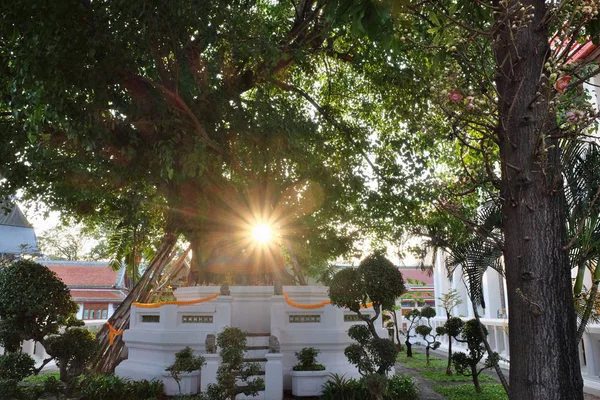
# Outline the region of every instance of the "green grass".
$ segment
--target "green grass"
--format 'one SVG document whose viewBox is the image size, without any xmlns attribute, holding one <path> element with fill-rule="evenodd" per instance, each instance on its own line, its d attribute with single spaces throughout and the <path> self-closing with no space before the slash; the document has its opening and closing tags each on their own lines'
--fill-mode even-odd
<svg viewBox="0 0 600 400">
<path fill-rule="evenodd" d="M 508 398 L 501 384 L 489 384 L 481 385 L 482 393 L 476 393 L 473 384 L 469 385 L 439 386 L 432 388 L 437 392 L 445 396 L 449 400 L 507 400 Z"/>
<path fill-rule="evenodd" d="M 432 369 L 447 368 L 447 362 L 440 360 L 430 360 L 429 367 L 425 360 L 410 360 L 408 361 L 400 361 L 407 367 L 417 369 Z"/>
<path fill-rule="evenodd" d="M 451 376 L 446 375 L 445 371 L 419 371 L 419 374 L 428 379 L 438 382 L 472 382 L 472 378 L 469 376 L 455 374 Z M 494 381 L 495 379 L 488 375 L 482 373 L 479 376 L 479 382 L 490 381 Z"/>
<path fill-rule="evenodd" d="M 398 362 L 399 361 L 413 361 L 417 360 L 424 361 L 426 360 L 426 356 L 425 354 L 418 351 L 413 350 L 412 355 L 413 353 L 413 357 L 410 358 L 406 356 L 406 352 L 404 351 L 399 353 L 397 357 Z M 440 360 L 440 358 L 432 355 L 430 357 L 430 361 L 433 360 Z"/>
<path fill-rule="evenodd" d="M 52 376 L 58 380 L 59 380 L 59 372 L 50 372 L 46 373 L 42 373 L 44 374 L 29 376 L 22 381 L 27 382 L 33 383 L 40 382 L 45 382 L 48 378 Z"/>
<path fill-rule="evenodd" d="M 447 362 L 435 356 L 430 356 L 430 363 L 427 367 L 426 360 L 426 355 L 422 353 L 417 351 L 413 351 L 413 357 L 407 357 L 405 352 L 398 353 L 397 360 L 405 365 L 410 368 L 420 369 L 431 368 L 444 368 L 447 366 Z"/>
</svg>

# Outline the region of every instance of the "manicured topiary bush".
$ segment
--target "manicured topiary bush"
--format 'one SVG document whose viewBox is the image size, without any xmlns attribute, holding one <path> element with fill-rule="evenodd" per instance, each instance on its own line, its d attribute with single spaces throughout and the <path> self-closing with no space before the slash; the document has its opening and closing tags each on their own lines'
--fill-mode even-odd
<svg viewBox="0 0 600 400">
<path fill-rule="evenodd" d="M 321 351 L 312 347 L 305 347 L 300 350 L 300 352 L 296 352 L 295 354 L 299 362 L 298 364 L 293 367 L 293 371 L 321 371 L 325 370 L 325 366 L 316 362 L 316 358 Z"/>
<path fill-rule="evenodd" d="M 427 319 L 427 325 L 420 325 L 415 328 L 415 332 L 422 337 L 426 344 L 426 357 L 427 365 L 429 365 L 430 357 L 430 351 L 431 349 L 435 350 L 440 346 L 440 342 L 436 340 L 441 331 L 439 328 L 435 331 L 434 331 L 431 325 L 431 318 L 434 318 L 436 315 L 435 309 L 431 307 L 423 307 L 420 312 L 421 316 Z"/>
<path fill-rule="evenodd" d="M 394 306 L 396 301 L 405 291 L 404 281 L 400 272 L 390 261 L 385 258 L 382 251 L 378 251 L 364 259 L 356 269 L 346 269 L 338 272 L 333 278 L 329 287 L 329 296 L 332 304 L 339 307 L 345 307 L 358 314 L 361 319 L 366 322 L 373 337 L 378 337 L 375 327 L 374 322 L 379 316 L 382 310 L 391 310 Z M 372 306 L 375 313 L 372 317 L 361 313 L 361 306 L 366 306 L 368 302 L 373 302 Z"/>
<path fill-rule="evenodd" d="M 384 375 L 395 365 L 397 352 L 396 347 L 389 339 L 373 338 L 368 328 L 364 325 L 353 325 L 348 331 L 348 336 L 358 342 L 347 346 L 344 352 L 350 363 L 356 366 L 360 374 L 364 376 L 377 373 Z"/>
<path fill-rule="evenodd" d="M 483 340 L 488 333 L 486 328 L 479 323 L 475 318 L 466 322 L 463 327 L 461 333 L 462 339 L 455 338 L 458 341 L 466 344 L 468 349 L 468 353 L 458 352 L 451 357 L 457 373 L 471 377 L 477 393 L 481 393 L 481 388 L 479 382 L 479 376 L 484 369 L 492 368 L 499 360 L 499 356 L 495 351 L 491 357 L 486 358 L 483 368 L 477 368 L 480 362 L 487 353 Z"/>
</svg>

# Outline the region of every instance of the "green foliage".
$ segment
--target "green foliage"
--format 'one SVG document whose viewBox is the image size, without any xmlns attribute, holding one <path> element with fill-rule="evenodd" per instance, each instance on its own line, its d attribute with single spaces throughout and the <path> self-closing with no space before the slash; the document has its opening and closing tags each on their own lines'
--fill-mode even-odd
<svg viewBox="0 0 600 400">
<path fill-rule="evenodd" d="M 321 351 L 312 347 L 305 347 L 300 350 L 300 352 L 294 352 L 299 362 L 300 363 L 293 367 L 293 371 L 321 371 L 325 370 L 325 366 L 321 364 L 317 364 L 316 358 Z"/>
<path fill-rule="evenodd" d="M 18 385 L 18 381 L 13 379 L 0 379 L 0 392 L 4 398 L 9 399 L 23 400 L 26 398 L 24 393 Z"/>
<path fill-rule="evenodd" d="M 77 304 L 72 301 L 69 290 L 65 284 L 57 278 L 55 274 L 44 266 L 27 260 L 19 260 L 8 267 L 0 270 L 0 341 L 9 352 L 17 351 L 22 341 L 32 339 L 44 344 L 44 338 L 48 335 L 57 333 L 60 327 L 66 325 L 74 316 L 77 311 Z"/>
<path fill-rule="evenodd" d="M 85 328 L 69 328 L 59 335 L 50 336 L 46 341 L 46 351 L 57 359 L 57 365 L 60 369 L 60 378 L 62 382 L 67 382 L 82 374 L 88 361 L 93 357 L 98 348 L 98 343 L 94 334 Z"/>
<path fill-rule="evenodd" d="M 329 379 L 323 386 L 323 392 L 320 398 L 322 400 L 373 400 L 377 399 L 392 400 L 416 400 L 418 397 L 418 390 L 412 378 L 408 376 L 396 375 L 389 378 L 381 375 L 371 375 L 358 380 L 345 378 L 336 374 L 331 374 Z M 379 391 L 374 393 L 373 388 Z M 381 391 L 384 387 L 386 391 Z"/>
<path fill-rule="evenodd" d="M 454 308 L 462 303 L 462 299 L 460 293 L 456 289 L 452 289 L 445 293 L 440 297 L 437 298 L 446 312 L 448 318 L 450 317 Z"/>
<path fill-rule="evenodd" d="M 192 348 L 188 346 L 175 354 L 175 361 L 169 366 L 166 369 L 177 383 L 181 395 L 181 388 L 180 384 L 181 378 L 181 373 L 199 371 L 205 364 L 205 358 L 202 356 L 194 356 Z"/>
<path fill-rule="evenodd" d="M 245 363 L 243 359 L 246 343 L 246 334 L 238 328 L 228 327 L 217 335 L 217 344 L 222 362 L 217 372 L 217 384 L 208 385 L 206 396 L 211 400 L 222 400 L 233 399 L 237 394 L 242 393 L 249 395 L 254 395 L 259 391 L 264 390 L 264 380 L 261 378 L 249 379 L 260 371 L 259 365 L 255 363 Z"/>
<path fill-rule="evenodd" d="M 501 384 L 495 385 L 487 384 L 481 386 L 481 393 L 477 393 L 472 385 L 462 385 L 440 386 L 434 387 L 434 390 L 444 396 L 449 400 L 507 400 L 508 397 Z"/>
<path fill-rule="evenodd" d="M 396 299 L 400 297 L 405 290 L 404 282 L 401 274 L 395 266 L 383 256 L 382 252 L 378 251 L 362 260 L 357 269 L 346 269 L 339 272 L 334 276 L 330 284 L 328 293 L 332 304 L 338 307 L 345 307 L 357 313 L 367 324 L 372 336 L 378 337 L 374 322 L 382 310 L 392 310 L 395 305 Z M 368 301 L 372 302 L 375 315 L 371 317 L 364 316 L 360 311 L 361 305 L 365 306 Z"/>
<path fill-rule="evenodd" d="M 364 291 L 372 302 L 380 304 L 383 309 L 390 310 L 395 305 L 395 301 L 406 291 L 402 275 L 392 262 L 385 257 L 383 252 L 375 252 L 362 260 L 357 270 L 363 282 Z"/>
<path fill-rule="evenodd" d="M 348 331 L 348 335 L 357 342 L 346 347 L 344 352 L 350 363 L 356 366 L 360 374 L 364 376 L 374 374 L 384 374 L 392 368 L 396 360 L 396 356 L 398 352 L 393 342 L 388 339 L 377 338 L 373 337 L 366 325 L 353 325 Z"/>
<path fill-rule="evenodd" d="M 20 381 L 33 374 L 35 367 L 35 362 L 30 355 L 19 352 L 15 352 L 13 353 L 7 353 L 1 356 L 0 357 L 0 379 L 5 380 L 13 380 Z"/>
<path fill-rule="evenodd" d="M 104 400 L 108 399 L 115 400 L 137 400 L 162 399 L 164 394 L 164 386 L 162 382 L 153 380 L 131 381 L 117 377 L 113 375 L 85 375 L 79 383 L 77 387 L 77 394 L 83 400 Z"/>
<path fill-rule="evenodd" d="M 428 319 L 433 318 L 436 316 L 436 312 L 434 308 L 429 306 L 425 307 L 423 307 L 420 312 L 422 317 L 426 318 Z"/>
<path fill-rule="evenodd" d="M 408 376 L 400 375 L 394 375 L 388 379 L 388 395 L 390 399 L 395 399 L 416 400 L 418 397 L 418 389 L 412 377 Z"/>
<path fill-rule="evenodd" d="M 458 317 L 450 317 L 452 318 L 448 318 L 444 324 L 445 331 L 446 332 L 442 333 L 448 335 L 453 338 L 458 336 L 461 332 L 464 325 L 464 323 L 462 319 Z"/>
<path fill-rule="evenodd" d="M 422 376 L 433 381 L 440 382 L 467 382 L 471 380 L 470 376 L 459 375 L 455 375 L 449 376 L 444 371 L 424 370 L 419 372 Z M 496 380 L 487 374 L 480 375 L 480 380 L 485 381 L 494 381 Z"/>
<path fill-rule="evenodd" d="M 37 375 L 32 375 L 22 380 L 25 382 L 35 383 L 38 382 L 44 382 L 50 378 L 58 379 L 60 375 L 59 376 L 59 372 L 46 372 L 48 373 L 44 373 Z"/>
<path fill-rule="evenodd" d="M 458 352 L 452 355 L 452 362 L 457 372 L 462 375 L 472 377 L 476 391 L 479 391 L 479 376 L 484 369 L 492 368 L 494 364 L 499 361 L 499 356 L 495 351 L 491 357 L 486 358 L 483 368 L 479 369 L 478 366 L 479 363 L 487 353 L 483 340 L 488 333 L 486 328 L 475 319 L 471 319 L 465 323 L 461 332 L 461 339 L 456 339 L 457 341 L 467 344 L 468 353 Z"/>
<path fill-rule="evenodd" d="M 425 307 L 421 309 L 420 314 L 423 318 L 424 316 L 427 320 L 427 325 L 420 325 L 415 328 L 415 333 L 421 336 L 426 343 L 426 355 L 427 365 L 429 365 L 430 357 L 429 357 L 431 349 L 435 350 L 439 347 L 441 343 L 437 340 L 437 336 L 445 329 L 436 330 L 435 334 L 432 334 L 433 328 L 431 327 L 431 323 L 430 319 L 436 317 L 436 312 L 434 308 L 430 307 Z"/>
</svg>

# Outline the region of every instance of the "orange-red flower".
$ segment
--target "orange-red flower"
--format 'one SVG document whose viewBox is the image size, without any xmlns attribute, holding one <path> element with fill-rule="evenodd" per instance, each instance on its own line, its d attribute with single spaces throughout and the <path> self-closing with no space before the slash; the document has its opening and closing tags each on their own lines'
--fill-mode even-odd
<svg viewBox="0 0 600 400">
<path fill-rule="evenodd" d="M 463 96 L 456 90 L 452 90 L 449 95 L 449 97 L 450 101 L 454 102 L 458 102 L 462 100 L 463 98 Z"/>
<path fill-rule="evenodd" d="M 554 85 L 555 90 L 562 93 L 566 91 L 572 78 L 570 75 L 567 75 L 563 76 L 558 79 L 557 80 Z"/>
</svg>

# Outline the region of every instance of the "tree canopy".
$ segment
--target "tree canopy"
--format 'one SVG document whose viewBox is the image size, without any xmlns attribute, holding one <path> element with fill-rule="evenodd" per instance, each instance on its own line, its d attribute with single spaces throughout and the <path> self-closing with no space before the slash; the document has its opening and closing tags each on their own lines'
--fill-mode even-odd
<svg viewBox="0 0 600 400">
<path fill-rule="evenodd" d="M 578 85 L 599 71 L 594 58 L 572 59 L 580 44 L 597 37 L 600 27 L 597 4 L 566 0 L 557 3 L 540 0 L 388 2 L 371 0 L 223 1 L 92 1 L 40 2 L 31 0 L 0 5 L 0 122 L 1 196 L 26 188 L 26 194 L 81 218 L 117 220 L 132 226 L 147 217 L 170 233 L 183 234 L 192 244 L 195 268 L 200 268 L 204 260 L 219 251 L 237 253 L 249 246 L 243 227 L 264 219 L 278 227 L 291 260 L 308 263 L 333 257 L 347 251 L 357 233 L 374 232 L 396 241 L 409 231 L 427 235 L 434 247 L 464 241 L 469 232 L 482 232 L 475 220 L 477 208 L 491 197 L 501 208 L 503 240 L 495 244 L 504 257 L 512 335 L 523 339 L 511 347 L 511 396 L 516 398 L 581 397 L 582 384 L 575 345 L 575 323 L 569 268 L 562 153 L 565 143 L 583 138 L 595 117 Z M 548 347 L 565 354 L 553 363 Z M 535 341 L 543 333 L 548 340 L 542 345 Z M 543 311 L 532 305 L 545 304 Z"/>
</svg>

